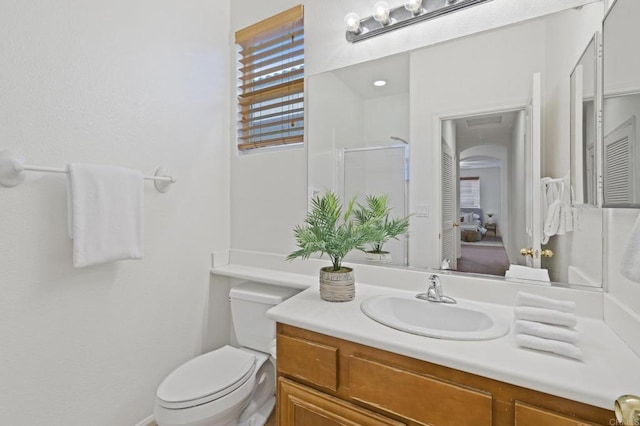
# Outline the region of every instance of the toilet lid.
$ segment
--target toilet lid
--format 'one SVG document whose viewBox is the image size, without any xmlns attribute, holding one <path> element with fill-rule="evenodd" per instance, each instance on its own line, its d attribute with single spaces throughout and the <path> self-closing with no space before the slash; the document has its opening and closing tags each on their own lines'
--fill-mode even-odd
<svg viewBox="0 0 640 426">
<path fill-rule="evenodd" d="M 184 408 L 201 404 L 223 397 L 236 389 L 246 382 L 255 370 L 256 357 L 251 354 L 229 346 L 224 347 L 192 359 L 175 370 L 162 382 L 157 391 L 157 396 L 162 405 L 168 408 Z"/>
</svg>

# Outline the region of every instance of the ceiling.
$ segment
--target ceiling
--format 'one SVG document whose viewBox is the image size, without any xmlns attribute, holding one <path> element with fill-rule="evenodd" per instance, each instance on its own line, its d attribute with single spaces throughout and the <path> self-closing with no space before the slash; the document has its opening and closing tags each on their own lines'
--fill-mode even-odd
<svg viewBox="0 0 640 426">
<path fill-rule="evenodd" d="M 409 92 L 409 53 L 405 53 L 389 56 L 376 60 L 336 70 L 332 72 L 349 87 L 357 93 L 362 99 L 370 99 L 379 97 L 395 95 Z M 373 82 L 377 80 L 384 80 L 387 84 L 381 87 L 374 87 Z"/>
<path fill-rule="evenodd" d="M 456 141 L 458 152 L 473 146 L 488 144 L 509 146 L 511 144 L 513 128 L 517 115 L 518 111 L 505 112 L 466 117 L 455 120 L 456 128 Z"/>
</svg>

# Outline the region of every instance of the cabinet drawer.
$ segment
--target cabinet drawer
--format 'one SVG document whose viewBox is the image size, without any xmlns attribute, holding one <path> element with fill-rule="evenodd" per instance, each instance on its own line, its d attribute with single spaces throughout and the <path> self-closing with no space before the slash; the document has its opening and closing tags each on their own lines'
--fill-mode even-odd
<svg viewBox="0 0 640 426">
<path fill-rule="evenodd" d="M 278 405 L 279 425 L 284 426 L 341 426 L 345 425 L 356 426 L 401 426 L 405 424 L 385 417 L 349 403 L 281 377 L 278 384 L 279 401 Z"/>
<path fill-rule="evenodd" d="M 567 416 L 540 408 L 532 406 L 522 402 L 516 401 L 515 406 L 515 426 L 538 426 L 542 425 L 549 426 L 596 426 L 595 424 L 572 417 Z"/>
<path fill-rule="evenodd" d="M 490 426 L 492 422 L 492 397 L 489 393 L 455 385 L 420 374 L 360 357 L 353 354 L 350 358 L 350 396 L 356 400 L 360 401 L 423 424 L 436 425 L 462 425 L 469 424 Z"/>
<path fill-rule="evenodd" d="M 280 335 L 277 335 L 277 366 L 278 372 L 297 378 L 330 390 L 335 391 L 338 385 L 337 373 L 338 351 L 336 347 L 321 344 L 307 340 Z"/>
</svg>

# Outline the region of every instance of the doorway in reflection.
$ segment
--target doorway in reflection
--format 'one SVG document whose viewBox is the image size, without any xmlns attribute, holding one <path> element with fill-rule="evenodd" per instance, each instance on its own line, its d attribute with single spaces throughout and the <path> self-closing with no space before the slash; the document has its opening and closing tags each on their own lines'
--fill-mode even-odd
<svg viewBox="0 0 640 426">
<path fill-rule="evenodd" d="M 525 157 L 526 119 L 524 110 L 509 111 L 447 120 L 442 122 L 443 181 L 450 184 L 443 184 L 443 200 L 451 200 L 442 207 L 451 210 L 451 241 L 449 249 L 452 268 L 458 271 L 504 276 L 510 265 L 519 263 L 519 252 L 516 248 L 521 246 L 525 231 Z M 447 224 L 443 222 L 443 231 L 447 229 Z M 443 209 L 443 219 L 448 216 Z"/>
</svg>

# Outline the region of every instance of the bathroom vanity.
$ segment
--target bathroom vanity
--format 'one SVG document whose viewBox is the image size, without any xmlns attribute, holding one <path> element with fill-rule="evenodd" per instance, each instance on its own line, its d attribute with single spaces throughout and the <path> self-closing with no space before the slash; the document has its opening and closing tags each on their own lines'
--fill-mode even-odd
<svg viewBox="0 0 640 426">
<path fill-rule="evenodd" d="M 561 425 L 608 425 L 615 415 L 612 411 L 460 371 L 284 324 L 278 324 L 278 424 L 282 426 L 297 425 L 301 426 L 343 424 L 374 425 L 516 425 L 520 426 Z"/>
<path fill-rule="evenodd" d="M 360 305 L 366 298 L 399 290 L 359 284 L 355 301 L 344 303 L 327 303 L 320 300 L 317 289 L 311 288 L 269 311 L 269 317 L 277 321 L 278 424 L 283 426 L 351 424 L 364 425 L 602 425 L 614 424 L 613 404 L 616 397 L 637 387 L 639 359 L 601 320 L 581 317 L 578 324 L 586 359 L 577 361 L 541 352 L 518 348 L 512 331 L 504 337 L 485 341 L 454 341 L 417 336 L 389 328 L 370 319 L 361 312 Z M 495 313 L 513 321 L 512 306 L 485 304 Z"/>
</svg>

